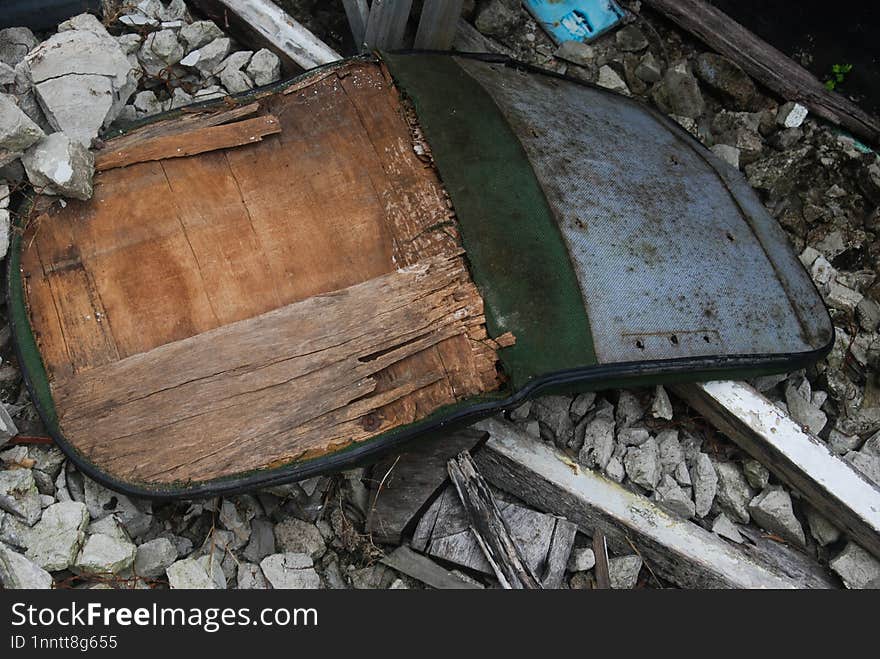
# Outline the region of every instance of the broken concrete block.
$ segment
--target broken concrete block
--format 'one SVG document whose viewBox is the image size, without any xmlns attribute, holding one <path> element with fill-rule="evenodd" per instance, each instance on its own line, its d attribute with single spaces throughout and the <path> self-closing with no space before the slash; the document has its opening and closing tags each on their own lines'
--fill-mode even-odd
<svg viewBox="0 0 880 659">
<path fill-rule="evenodd" d="M 51 575 L 45 570 L 22 555 L 14 551 L 0 542 L 0 585 L 7 590 L 30 589 L 51 589 L 53 581 Z"/>
<path fill-rule="evenodd" d="M 693 119 L 699 118 L 703 113 L 705 104 L 696 79 L 684 66 L 668 69 L 652 92 L 652 97 L 655 103 L 666 113 Z"/>
<path fill-rule="evenodd" d="M 624 80 L 620 76 L 612 67 L 608 65 L 600 66 L 597 82 L 598 85 L 612 91 L 626 95 L 630 95 L 630 91 Z"/>
<path fill-rule="evenodd" d="M 218 68 L 223 60 L 228 56 L 231 45 L 231 40 L 225 37 L 221 37 L 210 42 L 202 47 L 192 51 L 179 61 L 180 65 L 197 69 L 203 76 L 208 77 L 212 75 Z"/>
<path fill-rule="evenodd" d="M 714 466 L 718 481 L 717 498 L 719 504 L 735 521 L 743 524 L 748 523 L 750 517 L 748 505 L 755 495 L 739 466 L 732 462 L 715 462 Z"/>
<path fill-rule="evenodd" d="M 134 98 L 133 105 L 141 116 L 149 116 L 162 112 L 163 108 L 161 103 L 158 99 L 153 91 L 141 91 Z"/>
<path fill-rule="evenodd" d="M 123 15 L 118 18 L 118 22 L 128 27 L 137 29 L 140 28 L 157 27 L 160 23 L 157 19 L 150 17 L 138 12 Z"/>
<path fill-rule="evenodd" d="M 722 160 L 726 162 L 735 168 L 739 169 L 740 165 L 740 159 L 741 151 L 739 148 L 725 144 L 716 144 L 712 146 L 711 151 Z"/>
<path fill-rule="evenodd" d="M 671 402 L 665 389 L 662 385 L 658 385 L 655 389 L 654 399 L 652 403 L 651 412 L 653 418 L 658 418 L 668 420 L 673 419 L 673 410 Z"/>
<path fill-rule="evenodd" d="M 89 515 L 85 505 L 74 501 L 67 501 L 54 504 L 45 509 L 40 520 L 28 535 L 27 542 L 27 557 L 43 568 L 51 572 L 67 569 L 75 560 L 85 537 L 85 531 L 89 521 Z"/>
<path fill-rule="evenodd" d="M 648 47 L 648 41 L 643 32 L 637 26 L 630 24 L 618 30 L 615 36 L 617 47 L 624 52 L 639 52 Z"/>
<path fill-rule="evenodd" d="M 24 59 L 27 54 L 36 47 L 39 42 L 30 29 L 25 27 L 11 27 L 0 30 L 0 61 L 13 68 Z"/>
<path fill-rule="evenodd" d="M 782 105 L 777 112 L 776 119 L 777 123 L 785 128 L 797 128 L 801 126 L 808 114 L 807 108 L 795 102 L 790 101 Z"/>
<path fill-rule="evenodd" d="M 834 309 L 848 313 L 854 313 L 857 307 L 864 297 L 861 293 L 844 286 L 836 281 L 831 281 L 829 285 L 828 292 L 825 298 L 828 305 Z"/>
<path fill-rule="evenodd" d="M 30 182 L 43 193 L 71 197 L 83 200 L 89 199 L 92 194 L 92 180 L 94 172 L 94 156 L 82 143 L 63 133 L 55 133 L 46 137 L 28 150 L 22 157 L 22 162 L 26 170 Z"/>
<path fill-rule="evenodd" d="M 744 543 L 744 538 L 735 524 L 722 512 L 717 516 L 712 525 L 712 531 L 721 537 L 725 538 L 739 544 Z"/>
<path fill-rule="evenodd" d="M 852 451 L 844 455 L 844 460 L 852 466 L 858 471 L 878 486 L 880 486 L 880 457 L 876 457 L 868 453 Z"/>
<path fill-rule="evenodd" d="M 621 483 L 625 477 L 625 468 L 622 461 L 616 457 L 612 457 L 606 466 L 604 472 L 608 477 L 616 482 Z"/>
<path fill-rule="evenodd" d="M 578 459 L 582 464 L 603 469 L 607 467 L 612 456 L 614 448 L 614 432 L 615 428 L 614 409 L 608 402 L 604 400 L 592 413 L 588 415 L 579 423 L 575 435 L 583 434 L 583 441 L 579 450 Z"/>
<path fill-rule="evenodd" d="M 635 587 L 638 581 L 638 577 L 642 566 L 642 560 L 640 556 L 636 555 L 631 555 L 612 558 L 609 561 L 609 570 L 610 584 L 612 589 L 631 589 Z"/>
<path fill-rule="evenodd" d="M 40 140 L 45 135 L 42 129 L 27 116 L 19 107 L 14 97 L 8 94 L 0 93 L 0 150 L 5 150 L 12 153 L 21 153 Z"/>
<path fill-rule="evenodd" d="M 136 553 L 133 565 L 134 575 L 150 578 L 161 576 L 178 558 L 177 548 L 166 538 L 156 538 L 137 547 Z"/>
<path fill-rule="evenodd" d="M 839 555 L 830 561 L 830 566 L 841 578 L 847 588 L 854 589 L 864 588 L 880 577 L 880 562 L 869 553 L 850 540 Z"/>
<path fill-rule="evenodd" d="M 170 106 L 169 109 L 174 109 L 188 105 L 192 103 L 194 99 L 193 96 L 187 93 L 179 87 L 174 89 L 170 102 Z"/>
<path fill-rule="evenodd" d="M 165 29 L 150 33 L 145 39 L 139 51 L 138 58 L 148 73 L 154 76 L 164 69 L 179 63 L 184 56 L 184 48 L 178 39 L 176 33 L 172 30 Z"/>
<path fill-rule="evenodd" d="M 15 69 L 12 67 L 0 61 L 0 86 L 10 85 L 15 82 Z"/>
<path fill-rule="evenodd" d="M 251 563 L 245 563 L 243 562 L 238 565 L 237 574 L 237 588 L 241 590 L 264 589 L 268 589 L 269 585 L 259 566 Z"/>
<path fill-rule="evenodd" d="M 628 476 L 632 482 L 649 490 L 654 490 L 659 482 L 661 473 L 659 454 L 659 448 L 655 439 L 651 438 L 640 446 L 632 446 L 628 448 L 623 461 Z"/>
<path fill-rule="evenodd" d="M 70 567 L 76 574 L 87 575 L 118 574 L 130 568 L 134 562 L 137 549 L 133 543 L 118 538 L 98 533 L 87 538 L 74 563 Z"/>
<path fill-rule="evenodd" d="M 221 584 L 214 577 L 209 575 L 205 567 L 199 560 L 189 558 L 175 562 L 165 570 L 171 589 L 222 589 L 226 586 Z M 209 559 L 211 557 L 203 557 Z"/>
<path fill-rule="evenodd" d="M 39 101 L 51 125 L 88 147 L 101 129 L 114 121 L 137 86 L 137 76 L 118 42 L 106 32 L 75 29 L 59 33 L 46 40 L 28 54 L 26 59 Z"/>
<path fill-rule="evenodd" d="M 255 53 L 246 67 L 245 71 L 257 86 L 262 86 L 270 84 L 277 81 L 281 78 L 281 63 L 279 58 L 272 52 L 264 48 Z"/>
<path fill-rule="evenodd" d="M 671 475 L 665 473 L 662 477 L 656 488 L 655 495 L 655 499 L 659 505 L 668 511 L 685 519 L 689 519 L 695 516 L 695 504 L 687 492 L 682 488 L 678 484 Z"/>
<path fill-rule="evenodd" d="M 802 547 L 806 544 L 803 528 L 793 513 L 791 498 L 788 492 L 780 487 L 769 487 L 749 502 L 749 512 L 756 523 L 769 532 L 776 534 L 788 541 Z"/>
<path fill-rule="evenodd" d="M 42 509 L 39 492 L 30 469 L 14 469 L 0 471 L 0 510 L 4 510 L 17 517 L 30 527 L 36 524 L 41 517 Z"/>
<path fill-rule="evenodd" d="M 490 37 L 503 39 L 507 38 L 526 19 L 519 0 L 488 0 L 480 4 L 474 23 L 478 31 Z"/>
<path fill-rule="evenodd" d="M 818 407 L 813 405 L 811 387 L 808 379 L 804 378 L 797 386 L 790 380 L 787 385 L 785 391 L 786 402 L 790 416 L 812 434 L 819 434 L 827 422 L 827 415 Z"/>
<path fill-rule="evenodd" d="M 574 547 L 569 557 L 567 565 L 567 570 L 571 572 L 578 572 L 590 570 L 595 566 L 595 557 L 594 552 L 591 548 L 585 547 Z"/>
<path fill-rule="evenodd" d="M 690 478 L 693 484 L 696 516 L 703 518 L 709 513 L 717 492 L 718 478 L 714 467 L 709 456 L 704 453 L 698 453 L 689 469 Z"/>
<path fill-rule="evenodd" d="M 315 525 L 295 518 L 289 518 L 276 525 L 274 530 L 276 543 L 279 550 L 284 553 L 305 554 L 315 561 L 322 556 L 326 550 L 326 546 L 319 530 Z"/>
<path fill-rule="evenodd" d="M 822 515 L 812 507 L 806 507 L 806 515 L 808 524 L 811 535 L 821 546 L 826 546 L 835 542 L 841 537 L 841 532 Z"/>
<path fill-rule="evenodd" d="M 207 20 L 201 20 L 192 23 L 183 27 L 180 32 L 179 37 L 184 43 L 188 52 L 199 48 L 215 40 L 226 37 L 223 32 L 213 21 Z"/>
<path fill-rule="evenodd" d="M 57 31 L 62 32 L 70 30 L 81 30 L 93 32 L 99 34 L 107 34 L 106 29 L 97 17 L 88 13 L 83 13 L 63 21 L 58 26 Z"/>
<path fill-rule="evenodd" d="M 655 83 L 661 80 L 662 74 L 662 70 L 661 66 L 657 61 L 653 54 L 649 50 L 641 59 L 635 70 L 635 74 L 639 79 L 648 84 Z"/>
<path fill-rule="evenodd" d="M 665 430 L 657 435 L 662 473 L 671 475 L 684 460 L 684 454 L 679 441 L 677 430 Z"/>
<path fill-rule="evenodd" d="M 579 41 L 570 40 L 562 42 L 555 52 L 553 57 L 581 66 L 589 66 L 595 61 L 596 57 L 595 49 L 589 45 Z"/>
<path fill-rule="evenodd" d="M 297 553 L 285 553 L 270 555 L 261 561 L 260 566 L 266 579 L 274 589 L 319 589 L 323 586 L 320 577 L 314 569 L 312 560 L 307 554 Z"/>
<path fill-rule="evenodd" d="M 5 209 L 0 209 L 0 259 L 5 258 L 8 251 L 10 241 L 11 219 L 9 211 Z M 3 419 L 0 417 L 0 446 L 7 441 L 7 434 L 2 427 L 6 425 Z"/>
</svg>

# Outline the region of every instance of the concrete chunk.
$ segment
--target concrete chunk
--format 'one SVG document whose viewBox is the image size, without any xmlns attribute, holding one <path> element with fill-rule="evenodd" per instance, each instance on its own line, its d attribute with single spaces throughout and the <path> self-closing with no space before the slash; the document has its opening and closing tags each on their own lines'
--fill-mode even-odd
<svg viewBox="0 0 880 659">
<path fill-rule="evenodd" d="M 270 84 L 277 81 L 281 78 L 281 66 L 280 59 L 272 52 L 265 48 L 256 52 L 251 59 L 246 68 L 246 72 L 253 81 L 255 85 L 262 86 Z"/>
<path fill-rule="evenodd" d="M 71 197 L 83 200 L 89 199 L 93 193 L 92 180 L 94 172 L 94 156 L 83 144 L 62 133 L 55 133 L 46 137 L 26 152 L 21 159 L 31 183 L 43 193 Z"/>
<path fill-rule="evenodd" d="M 756 523 L 769 532 L 774 533 L 788 541 L 803 547 L 806 543 L 803 528 L 793 513 L 791 498 L 788 492 L 780 487 L 769 487 L 749 502 L 749 511 Z"/>
<path fill-rule="evenodd" d="M 178 558 L 178 551 L 168 538 L 156 538 L 137 547 L 133 568 L 136 575 L 149 578 L 161 576 Z"/>
<path fill-rule="evenodd" d="M 880 577 L 880 562 L 869 553 L 851 540 L 839 555 L 830 561 L 830 566 L 841 578 L 847 588 L 854 589 L 865 588 Z"/>
<path fill-rule="evenodd" d="M 14 97 L 8 94 L 0 93 L 0 150 L 18 153 L 22 152 L 40 140 L 45 135 L 42 129 L 27 116 L 19 107 Z"/>
<path fill-rule="evenodd" d="M 22 555 L 14 551 L 0 542 L 0 585 L 6 590 L 29 589 L 51 589 L 53 581 L 51 575 L 45 570 Z"/>
<path fill-rule="evenodd" d="M 42 507 L 40 500 L 40 495 L 35 483 L 32 472 L 28 469 L 13 469 L 0 471 L 0 510 L 4 510 L 21 519 L 25 524 L 32 526 L 40 519 Z"/>
<path fill-rule="evenodd" d="M 48 571 L 66 570 L 74 561 L 85 538 L 85 531 L 89 521 L 88 511 L 83 503 L 67 501 L 54 504 L 43 511 L 42 518 L 34 527 L 28 538 L 27 557 Z"/>
<path fill-rule="evenodd" d="M 312 560 L 307 554 L 297 553 L 285 553 L 270 555 L 261 561 L 260 566 L 267 580 L 274 589 L 320 589 L 322 585 L 320 577 L 314 569 Z"/>
<path fill-rule="evenodd" d="M 128 569 L 133 565 L 136 554 L 136 546 L 130 542 L 121 540 L 115 537 L 98 533 L 88 537 L 83 546 L 75 562 L 71 567 L 72 571 L 84 575 L 95 575 L 118 574 Z"/>
</svg>

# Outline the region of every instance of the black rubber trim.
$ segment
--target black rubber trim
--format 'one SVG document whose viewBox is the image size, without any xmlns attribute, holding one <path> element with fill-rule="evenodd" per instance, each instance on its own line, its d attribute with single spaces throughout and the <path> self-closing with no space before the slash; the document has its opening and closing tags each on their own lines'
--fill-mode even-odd
<svg viewBox="0 0 880 659">
<path fill-rule="evenodd" d="M 717 356 L 674 359 L 648 362 L 628 362 L 561 371 L 535 378 L 506 399 L 459 407 L 443 419 L 411 424 L 393 437 L 372 439 L 336 453 L 300 463 L 246 475 L 196 483 L 191 486 L 151 489 L 118 480 L 98 469 L 88 461 L 58 432 L 53 431 L 49 416 L 36 395 L 29 371 L 25 368 L 17 339 L 16 319 L 9 317 L 16 357 L 22 367 L 22 376 L 34 405 L 50 436 L 80 472 L 111 489 L 129 496 L 160 501 L 232 495 L 301 480 L 370 462 L 395 449 L 399 449 L 420 436 L 463 426 L 519 405 L 544 391 L 567 387 L 594 390 L 623 387 L 629 379 L 639 379 L 638 386 L 668 382 L 692 382 L 723 378 L 725 374 L 745 371 L 779 373 L 799 370 L 825 357 L 833 349 L 835 328 L 828 318 L 832 333 L 827 344 L 813 351 L 786 354 Z M 500 55 L 441 51 L 401 51 L 452 55 L 502 64 L 534 73 L 569 80 L 588 87 L 597 86 Z M 647 109 L 692 140 L 694 136 L 646 104 Z M 10 301 L 13 278 L 9 272 L 12 260 L 8 258 L 6 296 Z M 254 96 L 253 90 L 241 96 Z M 616 94 L 632 102 L 632 98 Z"/>
</svg>

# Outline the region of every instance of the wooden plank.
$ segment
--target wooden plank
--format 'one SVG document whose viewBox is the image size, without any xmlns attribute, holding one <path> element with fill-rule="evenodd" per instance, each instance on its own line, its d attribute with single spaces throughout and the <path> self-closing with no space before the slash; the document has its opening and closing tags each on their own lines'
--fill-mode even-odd
<svg viewBox="0 0 880 659">
<path fill-rule="evenodd" d="M 547 556 L 545 568 L 541 576 L 541 583 L 544 589 L 559 589 L 562 585 L 570 554 L 574 543 L 577 530 L 576 525 L 562 518 L 557 518 L 554 528 Z"/>
<path fill-rule="evenodd" d="M 415 48 L 419 49 L 442 50 L 449 50 L 454 42 L 459 20 L 462 12 L 463 0 L 425 0 L 420 19 L 415 41 Z"/>
<path fill-rule="evenodd" d="M 406 26 L 411 10 L 412 0 L 373 0 L 371 6 L 366 28 L 365 41 L 367 46 L 372 49 L 397 49 L 403 47 L 403 42 Z"/>
<path fill-rule="evenodd" d="M 506 589 L 541 589 L 542 585 L 533 572 L 523 559 L 517 546 L 514 542 L 492 494 L 487 484 L 479 474 L 469 452 L 465 452 L 448 461 L 449 474 L 468 516 L 471 529 L 502 587 Z"/>
<path fill-rule="evenodd" d="M 464 580 L 422 555 L 405 546 L 399 546 L 392 553 L 382 558 L 381 562 L 398 571 L 437 589 L 483 589 L 480 585 Z"/>
<path fill-rule="evenodd" d="M 803 585 L 797 580 L 775 572 L 707 530 L 667 513 L 648 499 L 632 492 L 592 471 L 573 466 L 563 453 L 531 438 L 514 425 L 496 418 L 476 424 L 477 428 L 490 433 L 490 439 L 474 457 L 481 472 L 494 486 L 516 493 L 519 498 L 541 510 L 564 516 L 586 534 L 592 534 L 597 527 L 607 536 L 611 549 L 620 552 L 631 552 L 630 539 L 658 575 L 684 588 L 799 588 Z"/>
<path fill-rule="evenodd" d="M 700 384 L 673 386 L 672 390 L 729 438 L 769 469 L 781 480 L 802 494 L 809 503 L 867 550 L 880 558 L 880 489 L 829 450 L 826 445 L 805 430 L 778 407 L 749 385 L 741 382 L 717 381 Z"/>
<path fill-rule="evenodd" d="M 607 542 L 605 535 L 600 529 L 596 529 L 593 533 L 592 543 L 595 560 L 595 566 L 594 571 L 597 588 L 606 590 L 611 588 L 608 551 Z"/>
<path fill-rule="evenodd" d="M 103 171 L 143 162 L 190 156 L 217 150 L 261 142 L 263 137 L 281 132 L 281 127 L 277 118 L 271 114 L 262 116 L 218 126 L 196 128 L 188 131 L 140 141 L 125 148 L 105 149 L 98 153 L 95 160 L 95 171 Z"/>
<path fill-rule="evenodd" d="M 304 69 L 308 69 L 339 60 L 341 56 L 319 39 L 314 34 L 291 17 L 279 7 L 268 0 L 220 0 L 218 1 L 255 30 L 258 34 Z"/>
<path fill-rule="evenodd" d="M 402 536 L 448 479 L 446 464 L 448 459 L 464 450 L 470 450 L 484 438 L 484 434 L 466 430 L 439 436 L 426 437 L 410 443 L 407 452 L 391 456 L 374 465 L 372 473 L 373 484 L 366 525 L 367 530 L 373 542 L 399 544 Z"/>
<path fill-rule="evenodd" d="M 365 43 L 366 27 L 369 15 L 369 7 L 366 0 L 343 0 L 343 4 L 357 51 L 362 52 L 365 48 Z"/>
<path fill-rule="evenodd" d="M 816 115 L 844 127 L 856 135 L 876 144 L 880 139 L 880 119 L 869 114 L 840 94 L 830 91 L 808 71 L 704 0 L 646 0 L 645 4 L 661 12 L 686 31 L 690 32 L 718 52 L 732 60 L 758 81 L 787 100 L 799 102 Z"/>
</svg>

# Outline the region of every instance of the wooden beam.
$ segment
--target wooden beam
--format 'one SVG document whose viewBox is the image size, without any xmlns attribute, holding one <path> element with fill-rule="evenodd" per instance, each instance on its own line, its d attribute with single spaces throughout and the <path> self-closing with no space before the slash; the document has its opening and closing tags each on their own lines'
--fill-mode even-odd
<svg viewBox="0 0 880 659">
<path fill-rule="evenodd" d="M 513 540 L 492 494 L 487 484 L 477 471 L 476 467 L 468 452 L 463 452 L 457 457 L 449 460 L 448 467 L 450 476 L 469 518 L 471 529 L 502 587 L 506 589 L 541 589 L 542 585 L 523 559 L 517 546 Z"/>
<path fill-rule="evenodd" d="M 424 556 L 415 552 L 406 546 L 399 546 L 390 554 L 381 559 L 382 563 L 404 574 L 420 581 L 434 588 L 441 589 L 481 589 L 482 586 L 466 581 Z"/>
<path fill-rule="evenodd" d="M 356 47 L 359 52 L 365 50 L 365 42 L 366 28 L 369 15 L 369 8 L 366 0 L 343 0 L 343 4 Z"/>
<path fill-rule="evenodd" d="M 218 126 L 196 128 L 185 132 L 155 137 L 151 139 L 140 141 L 125 148 L 104 149 L 97 154 L 95 160 L 95 171 L 102 171 L 144 162 L 189 156 L 221 149 L 231 148 L 262 141 L 262 137 L 282 132 L 278 118 L 272 115 L 266 115 Z"/>
<path fill-rule="evenodd" d="M 760 588 L 787 589 L 826 584 L 807 584 L 764 566 L 746 552 L 693 523 L 671 515 L 643 496 L 636 494 L 590 470 L 578 467 L 563 453 L 530 437 L 513 424 L 494 418 L 477 424 L 477 428 L 490 433 L 490 438 L 476 455 L 475 460 L 483 476 L 495 486 L 515 493 L 520 499 L 541 510 L 564 516 L 589 536 L 598 528 L 606 535 L 612 550 L 631 552 L 630 540 L 658 575 L 684 588 Z"/>
<path fill-rule="evenodd" d="M 404 35 L 412 4 L 412 0 L 373 0 L 367 24 L 365 39 L 366 45 L 372 49 L 397 49 L 403 46 Z"/>
<path fill-rule="evenodd" d="M 240 18 L 270 43 L 304 69 L 308 69 L 338 60 L 342 57 L 306 28 L 269 0 L 219 0 L 219 2 Z"/>
<path fill-rule="evenodd" d="M 455 38 L 458 22 L 461 16 L 464 0 L 425 0 L 420 19 L 415 41 L 415 49 L 449 50 Z"/>
<path fill-rule="evenodd" d="M 781 480 L 799 492 L 820 512 L 867 550 L 880 558 L 880 489 L 829 450 L 820 440 L 807 432 L 780 409 L 751 386 L 741 382 L 718 381 L 699 384 L 675 385 L 672 390 L 741 448 L 770 469 Z"/>
<path fill-rule="evenodd" d="M 880 142 L 880 119 L 869 114 L 840 94 L 830 91 L 811 73 L 704 0 L 646 0 L 645 4 L 664 14 L 683 29 L 691 33 L 715 50 L 736 63 L 755 79 L 785 99 L 799 102 L 816 115 L 844 127 L 856 135 L 874 143 Z"/>
</svg>

